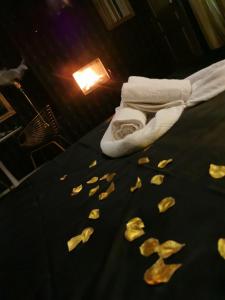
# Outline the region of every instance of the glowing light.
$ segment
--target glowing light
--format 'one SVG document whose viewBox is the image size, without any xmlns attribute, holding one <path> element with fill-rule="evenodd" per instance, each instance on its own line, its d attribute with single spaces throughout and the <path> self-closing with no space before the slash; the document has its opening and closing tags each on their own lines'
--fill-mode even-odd
<svg viewBox="0 0 225 300">
<path fill-rule="evenodd" d="M 106 70 L 99 58 L 90 63 L 83 67 L 79 70 L 73 73 L 73 76 L 80 88 L 85 95 L 89 93 L 95 89 L 100 84 L 102 84 L 106 82 L 110 79 L 109 75 Z"/>
</svg>

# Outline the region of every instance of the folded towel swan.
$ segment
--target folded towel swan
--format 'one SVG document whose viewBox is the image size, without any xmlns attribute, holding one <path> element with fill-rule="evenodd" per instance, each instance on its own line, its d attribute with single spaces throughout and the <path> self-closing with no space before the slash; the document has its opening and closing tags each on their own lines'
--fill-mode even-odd
<svg viewBox="0 0 225 300">
<path fill-rule="evenodd" d="M 152 79 L 141 77 L 131 76 L 128 81 L 123 85 L 121 93 L 121 104 L 116 110 L 115 114 L 101 141 L 100 146 L 103 153 L 111 157 L 120 157 L 137 151 L 153 143 L 170 129 L 178 120 L 186 107 L 191 107 L 203 101 L 209 100 L 225 90 L 225 59 L 214 64 L 195 73 L 183 80 L 164 80 Z M 138 112 L 144 113 L 155 112 L 155 116 L 151 119 L 142 127 L 140 119 L 139 127 L 131 122 L 131 118 L 124 110 L 128 108 L 133 109 L 133 115 Z M 124 127 L 120 128 L 117 122 L 117 116 L 123 124 L 127 125 Z M 120 132 L 118 136 L 116 132 L 118 129 Z"/>
</svg>

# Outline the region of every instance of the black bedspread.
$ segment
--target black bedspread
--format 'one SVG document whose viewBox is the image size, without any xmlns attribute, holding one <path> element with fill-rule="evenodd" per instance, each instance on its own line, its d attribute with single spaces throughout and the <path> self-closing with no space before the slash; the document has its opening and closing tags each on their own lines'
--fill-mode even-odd
<svg viewBox="0 0 225 300">
<path fill-rule="evenodd" d="M 225 300 L 225 262 L 217 250 L 217 239 L 225 236 L 225 178 L 217 180 L 210 177 L 208 171 L 210 163 L 225 164 L 225 94 L 221 94 L 210 101 L 185 111 L 178 123 L 146 152 L 139 152 L 122 159 L 109 159 L 99 152 L 99 143 L 107 124 L 101 125 L 74 145 L 63 154 L 47 164 L 16 190 L 0 201 L 0 299 L 45 300 L 51 299 L 58 300 L 101 300 L 188 299 Z M 166 263 L 183 263 L 182 267 L 176 272 L 168 283 L 150 287 L 143 280 L 144 271 L 158 259 L 155 254 L 147 258 L 140 255 L 139 250 L 140 244 L 149 237 L 157 237 L 161 242 L 172 239 L 187 245 L 179 252 L 167 259 Z M 97 196 L 89 197 L 87 192 L 91 189 L 86 184 L 83 191 L 75 197 L 71 197 L 70 193 L 73 187 L 85 182 L 93 176 L 101 176 L 109 172 L 117 172 L 114 182 L 117 190 L 104 201 L 99 201 Z M 128 242 L 124 237 L 125 224 L 133 217 L 141 217 L 145 224 L 145 235 L 132 242 Z M 95 232 L 87 243 L 79 245 L 76 249 L 69 253 L 67 249 L 67 240 L 89 226 L 93 227 Z M 176 200 L 176 205 L 163 214 L 159 214 L 157 206 L 158 201 L 167 196 L 173 196 Z M 160 186 L 150 185 L 150 177 L 159 173 L 166 175 L 164 183 Z M 129 190 L 135 182 L 138 175 L 142 179 L 143 187 L 132 194 Z M 89 212 L 94 208 L 99 208 L 102 216 L 97 220 L 88 219 Z M 161 171 L 156 167 L 158 162 L 173 157 L 173 162 Z M 150 165 L 137 166 L 137 158 L 147 155 L 151 159 Z M 87 168 L 94 159 L 99 163 L 93 168 Z M 69 175 L 63 182 L 58 179 L 65 174 Z M 105 190 L 108 184 L 103 182 L 100 189 Z"/>
</svg>

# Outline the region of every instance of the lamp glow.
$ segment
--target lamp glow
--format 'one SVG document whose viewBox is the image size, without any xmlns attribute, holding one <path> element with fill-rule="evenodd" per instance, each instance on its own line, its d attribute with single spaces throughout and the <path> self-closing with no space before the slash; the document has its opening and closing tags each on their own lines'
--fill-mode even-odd
<svg viewBox="0 0 225 300">
<path fill-rule="evenodd" d="M 110 78 L 110 77 L 104 66 L 99 58 L 98 58 L 83 67 L 77 71 L 73 73 L 73 76 L 78 85 L 84 94 L 86 95 L 98 87 L 99 84 L 102 84 L 107 82 Z"/>
</svg>

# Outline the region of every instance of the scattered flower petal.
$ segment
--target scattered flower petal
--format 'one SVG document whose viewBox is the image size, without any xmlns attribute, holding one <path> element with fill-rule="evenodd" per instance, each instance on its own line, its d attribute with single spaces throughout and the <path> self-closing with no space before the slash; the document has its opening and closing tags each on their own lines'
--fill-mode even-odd
<svg viewBox="0 0 225 300">
<path fill-rule="evenodd" d="M 89 168 L 95 167 L 97 165 L 97 161 L 95 159 L 89 166 Z"/>
<path fill-rule="evenodd" d="M 91 219 L 98 219 L 100 216 L 100 210 L 98 209 L 95 209 L 91 210 L 91 211 L 88 218 Z"/>
<path fill-rule="evenodd" d="M 60 181 L 63 181 L 69 176 L 67 174 L 63 175 L 61 178 L 60 176 Z"/>
<path fill-rule="evenodd" d="M 82 184 L 78 186 L 73 188 L 71 194 L 71 196 L 75 196 L 81 192 L 83 188 L 83 185 Z"/>
<path fill-rule="evenodd" d="M 96 194 L 97 190 L 98 191 L 100 187 L 98 184 L 95 188 L 92 188 L 89 192 L 89 197 L 90 197 Z"/>
<path fill-rule="evenodd" d="M 156 262 L 157 263 L 153 264 L 149 269 L 148 268 L 144 274 L 144 279 L 147 284 L 152 285 L 156 285 L 161 283 L 165 283 L 169 281 L 174 273 L 183 265 L 181 264 L 170 264 L 166 265 L 163 260 L 164 259 L 159 258 Z"/>
<path fill-rule="evenodd" d="M 137 179 L 135 184 L 136 185 L 132 187 L 131 186 L 130 191 L 133 192 L 136 190 L 141 188 L 142 186 L 142 182 L 140 178 L 141 177 L 137 177 Z"/>
<path fill-rule="evenodd" d="M 125 238 L 129 241 L 132 241 L 136 239 L 145 234 L 144 230 L 143 229 L 145 226 L 141 218 L 137 217 L 135 217 L 128 221 L 128 223 L 126 225 L 126 229 L 124 234 Z"/>
<path fill-rule="evenodd" d="M 220 238 L 218 241 L 218 251 L 221 256 L 225 259 L 225 238 Z"/>
<path fill-rule="evenodd" d="M 224 177 L 225 175 L 225 167 L 224 165 L 220 165 L 210 164 L 209 173 L 211 176 L 212 177 L 216 179 L 219 179 Z"/>
<path fill-rule="evenodd" d="M 158 163 L 158 168 L 164 168 L 173 161 L 173 159 L 169 159 L 167 160 L 163 160 Z"/>
<path fill-rule="evenodd" d="M 145 240 L 139 248 L 141 255 L 145 256 L 147 257 L 151 255 L 155 252 L 156 252 L 156 249 L 158 245 L 159 247 L 159 243 L 158 239 L 152 238 L 148 238 L 150 239 Z"/>
<path fill-rule="evenodd" d="M 159 256 L 159 257 L 163 258 L 167 258 L 176 253 L 180 251 L 185 245 L 186 244 L 181 244 L 177 242 L 172 240 L 169 240 L 157 246 L 156 249 L 155 249 Z"/>
<path fill-rule="evenodd" d="M 138 165 L 141 165 L 146 164 L 150 162 L 150 159 L 147 157 L 141 157 L 143 158 L 139 158 L 138 161 Z"/>
<path fill-rule="evenodd" d="M 151 178 L 151 184 L 157 185 L 161 185 L 163 183 L 165 175 L 159 174 L 160 175 L 156 175 Z"/>
<path fill-rule="evenodd" d="M 89 184 L 92 184 L 97 182 L 98 181 L 98 177 L 94 176 L 96 177 L 93 177 L 85 183 Z"/>
<path fill-rule="evenodd" d="M 175 205 L 176 202 L 174 198 L 172 197 L 167 197 L 163 199 L 159 202 L 158 207 L 160 213 L 166 212 L 168 209 Z"/>
<path fill-rule="evenodd" d="M 106 191 L 101 193 L 100 195 L 99 193 L 99 200 L 103 200 L 107 198 L 111 193 L 115 191 L 115 185 L 113 181 L 109 186 Z"/>
</svg>

